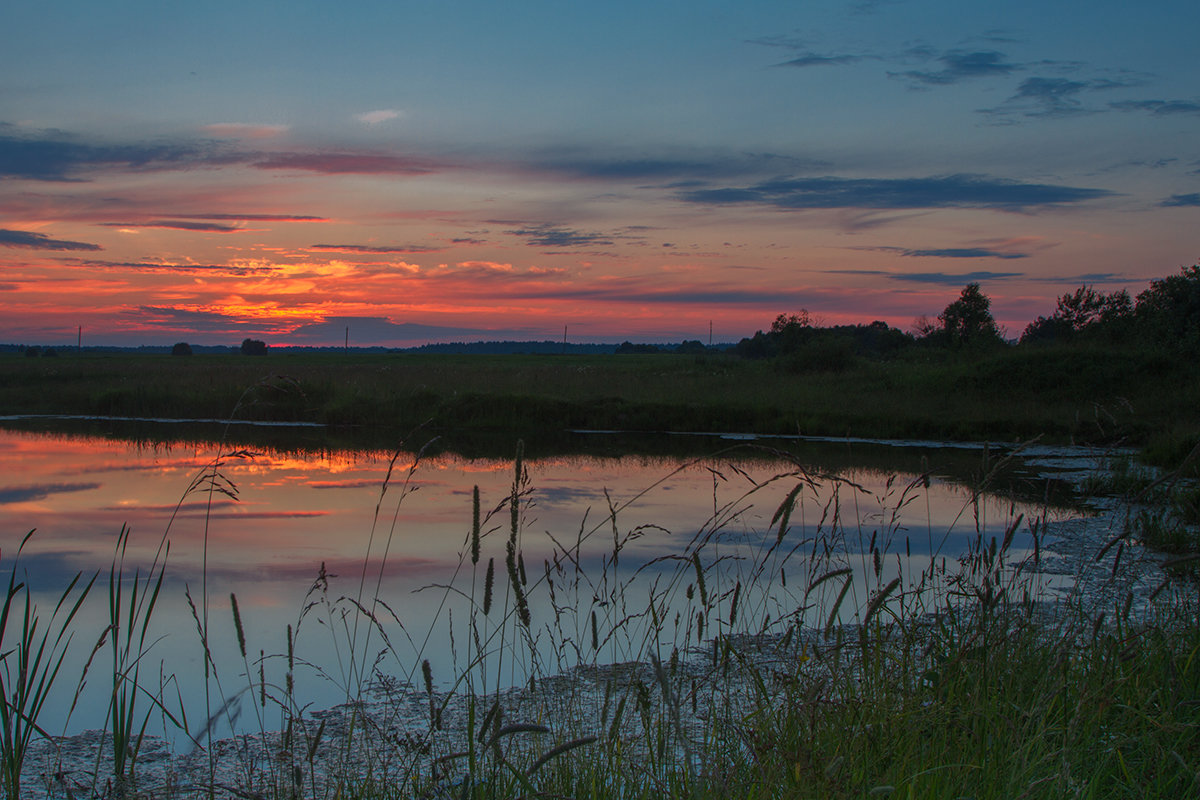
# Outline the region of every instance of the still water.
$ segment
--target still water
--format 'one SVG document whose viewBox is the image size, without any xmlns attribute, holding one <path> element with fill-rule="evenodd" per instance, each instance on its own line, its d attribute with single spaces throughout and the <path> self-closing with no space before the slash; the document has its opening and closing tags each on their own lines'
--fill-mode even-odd
<svg viewBox="0 0 1200 800">
<path fill-rule="evenodd" d="M 977 498 L 940 467 L 979 461 L 978 452 L 907 451 L 896 469 L 895 448 L 788 445 L 784 453 L 714 441 L 709 457 L 528 455 L 519 474 L 513 460 L 370 450 L 260 448 L 203 442 L 147 445 L 89 435 L 0 430 L 0 577 L 9 577 L 23 536 L 34 531 L 20 556 L 16 575 L 33 589 L 44 617 L 74 575 L 100 575 L 76 622 L 67 660 L 41 722 L 52 734 L 101 727 L 112 692 L 110 643 L 97 649 L 81 691 L 79 675 L 109 620 L 109 580 L 121 531 L 128 528 L 123 572 L 126 600 L 134 582 L 165 562 L 165 575 L 139 665 L 138 684 L 195 728 L 225 700 L 260 692 L 264 681 L 280 694 L 289 674 L 299 703 L 314 710 L 344 701 L 374 673 L 421 685 L 423 661 L 440 687 L 472 672 L 476 653 L 496 654 L 514 641 L 501 620 L 517 606 L 505 568 L 513 526 L 530 614 L 522 663 L 469 680 L 520 683 L 530 671 L 547 673 L 581 664 L 633 660 L 653 649 L 689 647 L 723 631 L 767 629 L 781 621 L 811 622 L 803 610 L 824 595 L 819 620 L 829 614 L 829 593 L 848 584 L 844 617 L 859 613 L 873 591 L 899 576 L 902 590 L 939 560 L 953 562 L 978 542 L 1002 536 L 1014 520 L 1042 515 L 1045 509 L 998 497 Z M 480 613 L 488 562 L 495 567 L 495 606 L 486 619 Z M 803 587 L 838 567 L 854 575 L 810 595 Z M 694 624 L 700 569 L 705 572 L 706 627 Z M 478 562 L 470 553 L 476 486 L 481 518 Z M 781 538 L 777 510 L 791 496 L 794 500 Z M 232 607 L 235 597 L 242 629 L 240 638 Z M 1029 544 L 1022 532 L 1014 553 Z"/>
</svg>

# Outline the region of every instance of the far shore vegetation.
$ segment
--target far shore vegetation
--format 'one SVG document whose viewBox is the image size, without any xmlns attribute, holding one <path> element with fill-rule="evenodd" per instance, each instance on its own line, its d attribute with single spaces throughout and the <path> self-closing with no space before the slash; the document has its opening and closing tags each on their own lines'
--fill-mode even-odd
<svg viewBox="0 0 1200 800">
<path fill-rule="evenodd" d="M 531 353 L 502 355 L 456 353 L 448 346 L 404 352 L 278 348 L 253 338 L 219 352 L 181 342 L 161 353 L 109 353 L 63 347 L 12 346 L 0 359 L 0 413 L 88 415 L 293 421 L 372 429 L 494 432 L 531 439 L 561 430 L 688 431 L 1016 442 L 1039 436 L 1045 442 L 1140 446 L 1161 464 L 1180 459 L 1200 437 L 1200 264 L 1156 281 L 1134 298 L 1124 291 L 1105 293 L 1087 285 L 1061 297 L 1049 315 L 1032 321 L 1017 339 L 1006 339 L 991 315 L 989 298 L 973 282 L 934 319 L 919 318 L 908 333 L 880 323 L 823 327 L 809 310 L 780 314 L 768 329 L 719 350 L 694 341 L 671 346 L 623 343 L 604 353 L 581 347 L 555 354 L 553 343 L 531 343 Z"/>
</svg>

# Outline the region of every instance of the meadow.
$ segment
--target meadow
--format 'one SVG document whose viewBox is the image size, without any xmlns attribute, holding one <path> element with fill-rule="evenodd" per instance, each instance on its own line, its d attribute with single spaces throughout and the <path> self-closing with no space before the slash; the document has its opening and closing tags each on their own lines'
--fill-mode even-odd
<svg viewBox="0 0 1200 800">
<path fill-rule="evenodd" d="M 1200 371 L 1191 360 L 1111 345 L 1081 344 L 1051 348 L 1010 348 L 978 353 L 915 347 L 887 360 L 848 358 L 834 368 L 786 359 L 749 360 L 722 353 L 691 355 L 537 355 L 323 354 L 274 352 L 264 357 L 229 355 L 61 355 L 56 358 L 0 357 L 0 413 L 227 419 L 234 408 L 238 419 L 314 422 L 338 428 L 409 431 L 421 424 L 439 432 L 500 432 L 508 449 L 516 436 L 533 442 L 563 430 L 693 431 L 1016 442 L 1039 436 L 1050 442 L 1150 445 L 1152 449 L 1200 438 Z"/>
</svg>

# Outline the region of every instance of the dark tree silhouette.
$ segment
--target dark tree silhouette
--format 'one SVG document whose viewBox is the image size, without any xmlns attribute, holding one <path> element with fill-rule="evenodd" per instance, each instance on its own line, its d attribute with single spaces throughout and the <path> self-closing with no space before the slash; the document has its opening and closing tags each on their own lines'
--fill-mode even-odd
<svg viewBox="0 0 1200 800">
<path fill-rule="evenodd" d="M 1200 355 L 1200 264 L 1181 269 L 1180 274 L 1152 281 L 1150 288 L 1138 295 L 1134 315 L 1139 330 L 1149 341 L 1189 355 Z"/>
<path fill-rule="evenodd" d="M 172 356 L 191 356 L 193 353 L 192 349 L 188 343 L 184 342 L 179 342 L 174 345 L 171 352 Z"/>
<path fill-rule="evenodd" d="M 246 338 L 241 345 L 241 352 L 243 355 L 264 356 L 268 353 L 268 348 L 264 341 Z"/>
<path fill-rule="evenodd" d="M 1133 311 L 1133 304 L 1127 291 L 1121 290 L 1107 295 L 1087 286 L 1081 286 L 1073 293 L 1065 294 L 1058 299 L 1055 312 L 1051 317 L 1039 317 L 1027 326 L 1021 338 L 1022 343 L 1041 343 L 1072 340 L 1085 332 L 1090 335 L 1104 328 L 1111 334 L 1118 325 L 1124 328 Z"/>
<path fill-rule="evenodd" d="M 998 343 L 1001 339 L 1000 334 L 990 310 L 990 299 L 982 292 L 978 283 L 968 283 L 961 293 L 959 299 L 948 305 L 939 316 L 943 331 L 949 344 L 959 346 L 974 346 Z"/>
</svg>

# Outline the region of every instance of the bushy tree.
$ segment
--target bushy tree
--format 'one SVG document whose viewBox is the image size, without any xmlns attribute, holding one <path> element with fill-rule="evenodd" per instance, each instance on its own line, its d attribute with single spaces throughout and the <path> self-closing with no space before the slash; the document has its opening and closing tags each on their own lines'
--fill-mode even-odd
<svg viewBox="0 0 1200 800">
<path fill-rule="evenodd" d="M 978 346 L 999 343 L 1001 339 L 1000 334 L 990 310 L 990 299 L 982 292 L 979 283 L 970 283 L 965 286 L 957 300 L 949 304 L 938 317 L 942 331 L 948 343 L 953 346 Z"/>
<path fill-rule="evenodd" d="M 184 342 L 179 342 L 174 345 L 171 352 L 172 356 L 191 356 L 193 353 L 192 349 L 188 343 Z"/>
<path fill-rule="evenodd" d="M 1072 293 L 1063 295 L 1058 299 L 1055 312 L 1051 317 L 1040 317 L 1027 326 L 1021 338 L 1021 343 L 1041 343 L 1072 340 L 1081 334 L 1094 335 L 1104 330 L 1116 337 L 1128 322 L 1133 310 L 1133 304 L 1127 291 L 1121 290 L 1107 295 L 1087 286 L 1081 286 Z"/>
<path fill-rule="evenodd" d="M 246 338 L 241 345 L 241 352 L 243 355 L 266 356 L 268 348 L 264 341 Z"/>
<path fill-rule="evenodd" d="M 1139 333 L 1150 342 L 1193 356 L 1200 356 L 1200 264 L 1181 269 L 1180 274 L 1152 281 L 1150 287 L 1138 295 L 1134 315 Z"/>
</svg>

